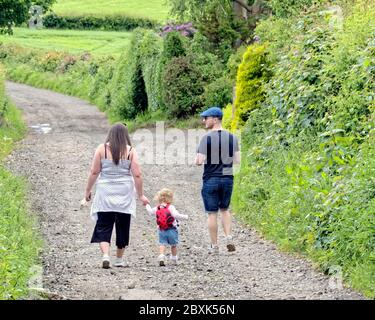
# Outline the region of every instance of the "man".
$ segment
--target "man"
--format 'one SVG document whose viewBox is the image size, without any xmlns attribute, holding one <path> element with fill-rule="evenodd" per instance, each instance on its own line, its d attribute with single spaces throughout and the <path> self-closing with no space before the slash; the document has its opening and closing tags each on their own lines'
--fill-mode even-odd
<svg viewBox="0 0 375 320">
<path fill-rule="evenodd" d="M 209 253 L 218 253 L 218 246 L 217 242 L 218 234 L 218 226 L 217 219 L 219 210 L 221 214 L 221 220 L 226 238 L 226 243 L 228 251 L 235 251 L 235 247 L 232 240 L 231 229 L 232 220 L 229 208 L 233 186 L 233 164 L 240 163 L 240 156 L 238 140 L 234 135 L 223 129 L 222 124 L 223 111 L 218 107 L 212 107 L 201 113 L 201 116 L 206 128 L 211 130 L 201 139 L 197 152 L 195 164 L 200 166 L 204 163 L 203 184 L 201 192 L 207 217 L 207 222 L 211 243 L 209 249 Z"/>
</svg>

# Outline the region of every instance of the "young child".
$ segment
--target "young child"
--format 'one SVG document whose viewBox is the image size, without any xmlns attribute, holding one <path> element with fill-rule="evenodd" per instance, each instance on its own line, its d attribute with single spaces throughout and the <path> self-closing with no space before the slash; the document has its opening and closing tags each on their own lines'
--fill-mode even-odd
<svg viewBox="0 0 375 320">
<path fill-rule="evenodd" d="M 166 188 L 161 189 L 155 197 L 159 204 L 159 205 L 153 208 L 148 204 L 146 206 L 147 212 L 155 216 L 156 216 L 156 221 L 158 225 L 159 241 L 159 254 L 158 260 L 160 266 L 165 266 L 165 247 L 170 244 L 171 248 L 171 264 L 177 265 L 177 246 L 179 241 L 178 232 L 178 224 L 177 219 L 188 219 L 188 215 L 180 214 L 172 204 L 173 198 L 173 192 Z"/>
</svg>

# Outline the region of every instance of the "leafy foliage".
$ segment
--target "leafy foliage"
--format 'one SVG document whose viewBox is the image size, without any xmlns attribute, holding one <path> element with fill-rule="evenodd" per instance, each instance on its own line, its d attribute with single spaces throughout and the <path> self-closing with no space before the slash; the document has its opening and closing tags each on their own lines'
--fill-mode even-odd
<svg viewBox="0 0 375 320">
<path fill-rule="evenodd" d="M 161 60 L 163 66 L 161 76 L 162 100 L 170 117 L 176 117 L 180 118 L 188 115 L 192 115 L 199 110 L 206 104 L 226 104 L 231 98 L 231 90 L 229 82 L 224 78 L 224 66 L 218 57 L 211 53 L 207 48 L 209 44 L 206 37 L 199 32 L 195 33 L 192 40 L 186 38 L 176 33 L 169 33 L 164 42 L 164 49 Z"/>
<path fill-rule="evenodd" d="M 268 4 L 272 9 L 273 13 L 278 17 L 287 17 L 298 14 L 299 13 L 304 9 L 306 9 L 312 5 L 316 3 L 320 3 L 324 1 L 321 0 L 268 0 Z"/>
<path fill-rule="evenodd" d="M 166 106 L 167 111 L 170 116 L 180 118 L 185 117 L 189 115 L 193 115 L 198 109 L 202 107 L 201 102 L 199 98 L 203 91 L 201 76 L 198 70 L 189 58 L 189 57 L 184 56 L 182 57 L 177 57 L 173 58 L 168 62 L 164 71 L 162 80 L 163 92 L 163 100 Z"/>
<path fill-rule="evenodd" d="M 22 1 L 18 0 L 16 1 L 12 0 L 0 1 L 0 33 L 7 33 L 12 34 L 12 26 L 15 24 L 19 24 L 27 20 L 29 7 L 31 6 L 31 0 Z"/>
<path fill-rule="evenodd" d="M 185 23 L 178 25 L 168 24 L 162 27 L 161 30 L 160 35 L 163 36 L 167 35 L 170 32 L 176 31 L 180 33 L 181 35 L 186 36 L 192 36 L 198 31 L 192 26 L 194 25 L 190 22 L 186 23 Z"/>
<path fill-rule="evenodd" d="M 232 131 L 232 125 L 231 127 L 232 121 L 232 112 L 233 108 L 232 104 L 227 104 L 223 110 L 223 117 L 222 122 L 223 128 L 224 128 L 229 131 Z"/>
<path fill-rule="evenodd" d="M 194 35 L 194 37 L 188 47 L 187 54 L 193 62 L 198 69 L 202 76 L 203 83 L 201 84 L 204 86 L 214 81 L 223 76 L 225 70 L 225 66 L 219 57 L 211 52 L 210 48 L 210 44 L 207 38 L 199 32 Z"/>
<path fill-rule="evenodd" d="M 156 22 L 149 19 L 143 18 L 130 17 L 122 15 L 100 16 L 60 16 L 53 13 L 43 16 L 43 23 L 44 27 L 48 28 L 61 29 L 70 29 L 85 30 L 128 31 L 133 30 L 139 27 L 144 28 L 153 28 L 156 26 Z"/>
<path fill-rule="evenodd" d="M 113 112 L 126 119 L 132 119 L 139 114 L 149 109 L 154 110 L 159 108 L 160 85 L 158 81 L 158 63 L 161 52 L 161 40 L 157 35 L 150 31 L 142 30 L 135 30 L 131 45 L 126 53 L 121 57 L 114 76 L 111 86 L 112 99 L 110 107 Z"/>
<path fill-rule="evenodd" d="M 45 10 L 46 10 L 57 0 L 2 0 L 0 2 L 0 33 L 5 33 L 12 34 L 12 26 L 20 24 L 24 22 L 28 19 L 29 15 L 29 10 L 32 4 L 42 5 Z"/>
<path fill-rule="evenodd" d="M 270 76 L 270 72 L 268 68 L 268 63 L 266 55 L 266 47 L 263 45 L 254 44 L 254 45 L 249 46 L 238 69 L 236 87 L 236 99 L 234 103 L 235 109 L 235 114 L 232 123 L 232 128 L 235 129 L 242 127 L 249 117 L 251 111 L 259 107 L 264 99 L 265 92 L 263 86 L 268 80 Z"/>
<path fill-rule="evenodd" d="M 204 87 L 204 92 L 202 96 L 203 100 L 203 104 L 206 106 L 214 106 L 212 105 L 226 106 L 227 104 L 232 102 L 233 89 L 232 85 L 232 81 L 225 76 L 223 76 L 211 82 Z"/>
<path fill-rule="evenodd" d="M 190 94 L 192 106 L 188 107 L 189 111 L 176 112 L 182 116 L 193 112 L 203 107 L 204 101 L 210 97 L 211 101 L 223 97 L 226 102 L 229 98 L 229 88 L 225 80 L 219 80 L 223 75 L 224 66 L 215 55 L 206 51 L 204 46 L 200 48 L 200 43 L 206 41 L 197 34 L 190 40 L 176 32 L 170 32 L 164 39 L 152 31 L 139 29 L 134 32 L 131 45 L 118 61 L 111 58 L 96 58 L 86 53 L 81 55 L 75 55 L 52 51 L 47 52 L 25 49 L 16 46 L 6 45 L 0 46 L 0 56 L 7 65 L 10 78 L 81 97 L 97 104 L 103 110 L 108 110 L 112 118 L 121 119 L 131 119 L 147 111 L 164 110 L 169 117 L 175 117 L 176 111 L 168 112 L 164 98 L 169 94 L 162 93 L 177 90 L 181 82 L 163 82 L 165 71 L 173 58 L 180 57 L 187 57 L 190 71 L 186 74 L 192 77 L 190 81 L 194 83 L 194 89 Z M 205 86 L 215 81 L 219 83 L 211 85 L 203 96 Z M 225 87 L 225 92 L 214 92 L 219 84 L 218 91 Z"/>
<path fill-rule="evenodd" d="M 237 212 L 284 248 L 306 253 L 319 263 L 323 271 L 329 274 L 332 268 L 340 268 L 346 281 L 370 297 L 375 297 L 374 277 L 375 273 L 374 254 L 375 250 L 374 235 L 375 222 L 374 183 L 374 130 L 375 126 L 374 101 L 375 84 L 374 77 L 375 64 L 374 53 L 375 8 L 373 4 L 361 0 L 346 16 L 343 28 L 330 24 L 328 19 L 319 13 L 325 8 L 313 8 L 301 15 L 290 17 L 287 21 L 273 18 L 260 24 L 256 31 L 264 42 L 268 43 L 267 49 L 273 75 L 264 86 L 265 97 L 258 107 L 251 112 L 243 130 L 243 163 L 235 185 L 234 202 Z"/>
<path fill-rule="evenodd" d="M 184 40 L 181 36 L 177 31 L 172 31 L 168 32 L 163 43 L 163 50 L 161 59 L 164 61 L 167 61 L 175 57 L 184 56 L 186 55 L 186 44 Z"/>
<path fill-rule="evenodd" d="M 28 281 L 32 275 L 30 272 L 32 266 L 36 265 L 40 246 L 40 241 L 35 232 L 35 222 L 33 218 L 28 215 L 26 209 L 25 182 L 22 180 L 13 176 L 0 165 L 0 277 L 0 299 L 4 300 L 24 298 L 28 295 Z M 20 139 L 24 134 L 26 130 L 25 126 L 22 122 L 20 112 L 11 104 L 7 102 L 7 107 L 1 111 L 0 126 L 0 160 L 10 152 L 14 145 L 14 142 Z M 4 77 L 3 70 L 1 67 L 0 72 L 0 104 L 4 104 L 4 101 L 7 101 L 4 95 Z"/>
<path fill-rule="evenodd" d="M 181 20 L 187 20 L 192 21 L 193 25 L 206 37 L 211 44 L 213 52 L 221 58 L 223 62 L 227 61 L 237 41 L 247 39 L 251 33 L 250 21 L 240 19 L 234 14 L 233 10 L 232 1 L 228 0 L 170 0 L 171 10 L 171 14 Z"/>
<path fill-rule="evenodd" d="M 52 9 L 53 4 L 55 4 L 57 0 L 32 0 L 32 4 L 42 6 L 44 14 L 45 13 Z"/>
</svg>

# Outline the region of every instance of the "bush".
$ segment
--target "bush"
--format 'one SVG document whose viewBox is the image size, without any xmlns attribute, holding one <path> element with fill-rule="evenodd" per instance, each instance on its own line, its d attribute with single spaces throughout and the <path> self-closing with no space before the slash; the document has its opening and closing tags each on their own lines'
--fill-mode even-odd
<svg viewBox="0 0 375 320">
<path fill-rule="evenodd" d="M 183 20 L 187 18 L 191 21 L 201 34 L 205 36 L 210 44 L 210 52 L 218 56 L 222 63 L 226 63 L 230 55 L 235 51 L 234 48 L 237 42 L 248 39 L 254 27 L 254 23 L 253 19 L 240 19 L 233 13 L 233 1 L 210 0 L 208 1 L 169 1 L 172 14 Z"/>
<path fill-rule="evenodd" d="M 140 101 L 135 101 L 134 98 L 141 93 L 137 89 L 142 88 L 142 84 L 138 82 L 144 82 L 140 69 L 139 46 L 141 35 L 140 33 L 134 33 L 129 49 L 125 54 L 121 56 L 115 72 L 111 86 L 111 103 L 110 108 L 112 113 L 122 118 L 132 119 L 139 113 L 147 109 L 147 105 L 139 106 Z M 145 90 L 141 95 L 146 95 Z M 145 99 L 140 100 L 145 102 Z"/>
<path fill-rule="evenodd" d="M 265 96 L 264 83 L 268 81 L 269 75 L 266 47 L 263 45 L 254 44 L 254 45 L 249 46 L 238 69 L 236 88 L 236 98 L 234 103 L 235 113 L 231 128 L 236 129 L 242 127 L 247 120 L 251 111 L 259 107 Z"/>
<path fill-rule="evenodd" d="M 189 56 L 189 58 L 199 71 L 201 75 L 202 79 L 205 85 L 214 81 L 223 76 L 225 70 L 224 65 L 217 56 L 209 52 L 202 50 L 198 50 L 193 42 L 189 48 L 187 55 Z"/>
<path fill-rule="evenodd" d="M 165 37 L 163 39 L 163 48 L 161 53 L 160 58 L 157 64 L 156 73 L 156 81 L 158 84 L 158 88 L 159 88 L 157 96 L 160 106 L 162 109 L 166 110 L 165 102 L 164 102 L 163 98 L 165 95 L 164 90 L 169 90 L 169 88 L 163 88 L 163 74 L 167 64 L 169 63 L 172 58 L 186 55 L 188 44 L 186 39 L 178 32 L 172 30 L 167 32 Z"/>
<path fill-rule="evenodd" d="M 41 50 L 23 48 L 13 45 L 4 45 L 0 47 L 0 58 L 7 68 L 7 77 L 12 80 L 29 84 L 38 87 L 50 89 L 59 92 L 76 96 L 95 103 L 104 110 L 108 105 L 108 101 L 103 98 L 108 88 L 108 83 L 112 76 L 112 71 L 114 63 L 113 58 L 93 58 L 89 54 L 75 55 L 52 51 L 48 52 Z"/>
<path fill-rule="evenodd" d="M 146 90 L 148 102 L 148 110 L 155 111 L 163 108 L 164 104 L 161 98 L 162 87 L 161 86 L 160 75 L 162 71 L 161 57 L 162 53 L 162 39 L 153 32 L 145 32 L 142 42 L 141 49 L 141 59 L 142 71 L 145 81 Z"/>
<path fill-rule="evenodd" d="M 40 60 L 40 64 L 39 65 L 41 69 L 41 71 L 46 72 L 55 72 L 62 62 L 64 54 L 59 52 L 52 51 L 47 53 L 46 53 L 44 57 Z"/>
<path fill-rule="evenodd" d="M 229 131 L 233 130 L 232 129 L 231 127 L 232 119 L 232 108 L 233 110 L 232 104 L 228 104 L 223 110 L 223 118 L 222 122 L 223 128 Z"/>
<path fill-rule="evenodd" d="M 322 0 L 270 0 L 269 3 L 268 3 L 276 17 L 288 17 L 290 16 L 299 14 L 303 9 L 307 9 L 308 8 L 312 5 L 316 3 L 320 3 L 324 1 Z"/>
<path fill-rule="evenodd" d="M 209 52 L 208 48 L 210 45 L 206 38 L 199 32 L 195 33 L 192 40 L 187 39 L 176 32 L 169 32 L 165 38 L 159 66 L 160 74 L 160 80 L 162 92 L 161 100 L 165 106 L 168 115 L 180 117 L 193 114 L 202 108 L 204 104 L 218 104 L 225 105 L 231 101 L 231 86 L 227 80 L 223 77 L 224 67 L 217 56 Z M 180 71 L 184 70 L 188 73 L 185 75 L 179 75 L 172 69 L 174 64 Z M 181 94 L 176 93 L 182 89 L 188 96 L 184 98 Z M 171 92 L 175 92 L 175 98 L 171 97 Z M 191 84 L 186 83 L 191 76 Z M 178 111 L 179 105 L 182 109 Z M 189 92 L 190 88 L 193 91 Z M 181 58 L 180 60 L 174 58 Z"/>
<path fill-rule="evenodd" d="M 106 109 L 110 106 L 111 102 L 111 96 L 109 84 L 113 78 L 115 66 L 115 61 L 112 57 L 105 59 L 101 59 L 97 62 L 91 62 L 89 69 L 89 74 L 94 77 L 92 84 L 88 93 L 88 96 L 92 102 L 96 102 L 102 109 Z"/>
<path fill-rule="evenodd" d="M 232 95 L 233 89 L 231 80 L 224 76 L 215 80 L 204 87 L 204 92 L 202 97 L 203 99 L 203 105 L 208 106 L 218 105 L 222 107 L 227 105 L 227 104 L 232 102 Z"/>
<path fill-rule="evenodd" d="M 247 46 L 243 45 L 237 49 L 237 51 L 230 56 L 226 65 L 227 76 L 232 82 L 233 86 L 235 85 L 239 66 L 241 63 L 244 55 L 247 49 Z"/>
<path fill-rule="evenodd" d="M 153 28 L 156 26 L 156 22 L 148 19 L 142 18 L 138 18 L 123 16 L 122 15 L 118 16 L 115 15 L 98 17 L 94 16 L 59 16 L 53 13 L 53 14 L 44 15 L 43 22 L 44 27 L 54 29 L 75 29 L 86 30 L 129 31 L 133 30 L 137 28 Z"/>
<path fill-rule="evenodd" d="M 149 110 L 155 110 L 160 108 L 160 84 L 158 80 L 158 65 L 161 52 L 161 39 L 154 32 L 140 29 L 134 32 L 130 47 L 126 53 L 120 57 L 120 60 L 114 74 L 111 84 L 111 112 L 125 119 L 134 119 L 137 115 Z"/>
<path fill-rule="evenodd" d="M 193 115 L 196 111 L 202 107 L 200 96 L 203 92 L 203 87 L 200 73 L 188 57 L 176 57 L 171 59 L 164 70 L 162 79 L 163 93 L 163 100 L 166 106 L 168 115 L 171 117 L 181 118 L 189 115 Z"/>
<path fill-rule="evenodd" d="M 186 47 L 185 49 L 186 44 L 184 38 L 176 31 L 172 31 L 168 33 L 164 39 L 163 44 L 162 60 L 167 61 L 175 57 L 184 56 L 186 55 Z"/>
</svg>

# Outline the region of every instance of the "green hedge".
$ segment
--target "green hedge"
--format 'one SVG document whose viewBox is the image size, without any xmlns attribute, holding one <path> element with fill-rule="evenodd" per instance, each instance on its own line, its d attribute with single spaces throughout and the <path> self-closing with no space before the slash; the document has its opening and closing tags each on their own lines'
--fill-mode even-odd
<svg viewBox="0 0 375 320">
<path fill-rule="evenodd" d="M 113 76 L 116 61 L 112 56 L 104 57 L 94 57 L 86 53 L 80 55 L 76 55 L 53 51 L 46 52 L 42 50 L 24 48 L 14 45 L 0 45 L 0 60 L 6 66 L 8 78 L 14 81 L 25 83 L 38 87 L 44 88 L 79 97 L 89 101 L 99 106 L 101 110 L 106 110 L 110 104 L 111 98 L 109 90 L 109 84 Z"/>
<path fill-rule="evenodd" d="M 203 89 L 201 75 L 191 60 L 187 56 L 179 57 L 172 58 L 166 66 L 162 82 L 162 86 L 166 89 L 163 90 L 163 99 L 170 117 L 182 118 L 196 113 L 202 106 L 200 96 L 203 92 Z"/>
<path fill-rule="evenodd" d="M 160 102 L 158 98 L 159 87 L 158 78 L 158 63 L 161 52 L 162 40 L 154 32 L 140 29 L 134 31 L 133 37 L 130 45 L 128 49 L 120 58 L 114 71 L 114 75 L 110 85 L 110 90 L 111 98 L 110 109 L 111 113 L 126 119 L 134 119 L 137 115 L 149 110 L 154 110 L 159 109 Z"/>
<path fill-rule="evenodd" d="M 234 130 L 242 127 L 249 117 L 250 112 L 260 106 L 264 98 L 265 94 L 264 85 L 268 80 L 270 76 L 269 63 L 267 59 L 266 46 L 257 44 L 255 44 L 248 47 L 243 57 L 243 59 L 238 69 L 236 87 L 236 99 L 234 102 L 235 109 L 234 118 L 232 122 L 232 129 Z"/>
<path fill-rule="evenodd" d="M 149 19 L 143 18 L 139 18 L 129 17 L 121 15 L 116 16 L 116 15 L 98 17 L 96 16 L 59 16 L 55 14 L 49 14 L 43 17 L 43 23 L 44 27 L 48 28 L 59 29 L 68 29 L 91 30 L 97 30 L 128 31 L 133 30 L 139 27 L 144 28 L 154 28 L 157 24 L 156 22 Z"/>
<path fill-rule="evenodd" d="M 233 90 L 233 84 L 231 78 L 230 80 L 227 76 L 223 76 L 211 82 L 204 87 L 204 92 L 202 96 L 203 100 L 203 104 L 206 106 L 212 106 L 216 105 L 224 107 L 225 106 L 232 102 Z"/>
<path fill-rule="evenodd" d="M 76 55 L 53 51 L 46 52 L 34 49 L 27 49 L 13 45 L 0 45 L 0 59 L 7 67 L 8 77 L 13 80 L 22 82 L 83 98 L 99 106 L 103 111 L 107 110 L 110 118 L 119 120 L 123 119 L 130 120 L 145 113 L 161 111 L 170 118 L 183 117 L 194 114 L 208 104 L 224 105 L 231 100 L 231 84 L 224 74 L 225 67 L 216 56 L 206 50 L 205 46 L 200 45 L 208 40 L 196 33 L 193 40 L 182 36 L 176 32 L 170 32 L 164 39 L 152 30 L 142 29 L 136 29 L 132 34 L 132 39 L 129 47 L 118 60 L 111 57 L 96 58 L 88 54 Z M 176 73 L 176 65 L 183 65 L 175 59 L 180 58 L 185 61 L 185 71 Z"/>
<path fill-rule="evenodd" d="M 236 180 L 233 203 L 238 214 L 284 248 L 304 253 L 313 258 L 328 275 L 333 270 L 341 269 L 344 280 L 353 287 L 360 290 L 369 297 L 375 298 L 375 214 L 375 186 L 374 182 L 375 162 L 375 88 L 374 73 L 375 67 L 373 34 L 375 17 L 375 5 L 361 0 L 346 17 L 344 27 L 332 25 L 319 12 L 325 8 L 318 8 L 287 20 L 270 19 L 261 23 L 256 30 L 262 40 L 269 43 L 268 49 L 273 75 L 265 86 L 266 97 L 258 108 L 251 112 L 242 132 L 243 156 L 241 170 Z"/>
</svg>

